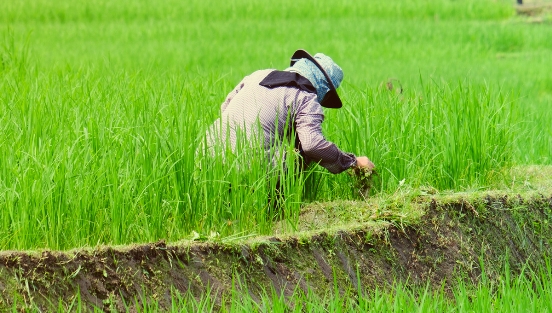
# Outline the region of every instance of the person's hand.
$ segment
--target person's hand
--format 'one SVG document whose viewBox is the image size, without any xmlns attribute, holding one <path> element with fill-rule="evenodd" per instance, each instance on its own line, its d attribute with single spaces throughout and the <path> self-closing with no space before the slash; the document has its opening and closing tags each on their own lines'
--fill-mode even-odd
<svg viewBox="0 0 552 313">
<path fill-rule="evenodd" d="M 373 170 L 375 167 L 374 163 L 371 161 L 365 156 L 360 156 L 362 157 L 357 157 L 356 160 L 357 161 L 356 166 L 358 168 L 363 168 L 369 170 Z"/>
</svg>

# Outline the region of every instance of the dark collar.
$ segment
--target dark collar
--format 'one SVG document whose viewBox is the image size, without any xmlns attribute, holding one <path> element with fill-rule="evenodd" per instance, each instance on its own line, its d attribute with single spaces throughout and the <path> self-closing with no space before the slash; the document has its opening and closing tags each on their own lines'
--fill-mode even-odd
<svg viewBox="0 0 552 313">
<path fill-rule="evenodd" d="M 308 79 L 295 72 L 281 71 L 275 70 L 267 75 L 259 84 L 260 85 L 272 89 L 278 87 L 290 87 L 316 94 L 316 89 Z"/>
</svg>

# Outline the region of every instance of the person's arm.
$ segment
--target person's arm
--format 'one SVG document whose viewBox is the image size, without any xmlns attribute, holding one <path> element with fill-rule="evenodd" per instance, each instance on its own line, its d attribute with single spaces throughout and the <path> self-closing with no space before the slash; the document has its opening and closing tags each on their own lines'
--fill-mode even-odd
<svg viewBox="0 0 552 313">
<path fill-rule="evenodd" d="M 323 110 L 314 97 L 311 96 L 304 99 L 305 103 L 297 106 L 296 119 L 295 123 L 296 127 L 296 131 L 301 145 L 301 149 L 310 161 L 319 162 L 319 164 L 335 174 L 339 173 L 351 167 L 374 169 L 375 165 L 365 156 L 356 157 L 354 154 L 341 151 L 336 145 L 331 142 L 327 141 L 323 135 L 321 126 L 324 119 Z"/>
<path fill-rule="evenodd" d="M 364 166 L 366 160 L 362 159 L 358 160 L 354 154 L 341 151 L 336 145 L 331 142 L 326 140 L 322 133 L 322 124 L 324 117 L 321 106 L 316 101 L 316 97 L 309 97 L 304 105 L 298 106 L 295 122 L 296 130 L 301 146 L 302 152 L 311 160 L 320 164 L 334 174 L 340 173 L 353 166 Z"/>
</svg>

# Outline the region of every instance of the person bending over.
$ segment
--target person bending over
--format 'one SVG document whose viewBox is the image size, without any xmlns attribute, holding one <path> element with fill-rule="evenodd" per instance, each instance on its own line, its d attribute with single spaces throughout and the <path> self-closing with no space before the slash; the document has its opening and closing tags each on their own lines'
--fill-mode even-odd
<svg viewBox="0 0 552 313">
<path fill-rule="evenodd" d="M 281 162 L 282 158 L 278 158 L 284 140 L 290 140 L 290 134 L 292 134 L 296 149 L 300 154 L 304 165 L 307 166 L 312 163 L 317 163 L 332 173 L 340 173 L 351 167 L 373 169 L 375 165 L 365 156 L 358 156 L 342 151 L 333 143 L 325 139 L 322 133 L 322 125 L 324 118 L 323 108 L 341 108 L 342 103 L 336 91 L 343 78 L 342 69 L 328 56 L 318 53 L 313 56 L 304 50 L 297 50 L 291 58 L 290 67 L 282 71 L 272 69 L 258 70 L 247 76 L 230 92 L 221 106 L 221 117 L 212 124 L 207 131 L 207 146 L 212 151 L 217 142 L 230 143 L 232 151 L 235 151 L 239 137 L 245 137 L 246 142 L 260 142 L 267 156 L 272 163 Z"/>
</svg>

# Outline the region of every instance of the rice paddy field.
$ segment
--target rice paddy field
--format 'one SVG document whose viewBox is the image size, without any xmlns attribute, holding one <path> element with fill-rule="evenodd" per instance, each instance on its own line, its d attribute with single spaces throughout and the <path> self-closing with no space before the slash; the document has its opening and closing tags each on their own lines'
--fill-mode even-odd
<svg viewBox="0 0 552 313">
<path fill-rule="evenodd" d="M 366 201 L 366 197 L 389 197 L 406 188 L 450 192 L 477 192 L 515 184 L 509 170 L 518 166 L 552 166 L 552 19 L 545 10 L 537 16 L 517 16 L 513 0 L 403 0 L 388 2 L 347 0 L 342 2 L 320 1 L 188 1 L 20 0 L 0 2 L 0 251 L 63 250 L 203 238 L 240 238 L 298 231 L 304 205 L 337 201 Z M 222 100 L 244 76 L 261 68 L 285 69 L 295 49 L 326 53 L 343 68 L 345 76 L 339 92 L 345 106 L 340 110 L 325 109 L 324 135 L 343 150 L 371 158 L 377 169 L 369 195 L 354 188 L 354 179 L 346 173 L 333 175 L 317 165 L 295 175 L 279 175 L 278 171 L 267 173 L 265 162 L 246 149 L 222 158 L 203 154 L 202 146 L 207 128 L 219 117 Z M 548 291 L 550 270 L 528 277 L 540 283 L 513 278 L 514 288 L 474 287 L 478 303 L 460 289 L 451 294 L 411 292 L 398 285 L 399 296 L 385 293 L 353 304 L 359 311 L 364 304 L 377 309 L 380 302 L 389 312 L 405 306 L 424 312 L 438 308 L 453 312 L 479 311 L 475 305 L 501 307 L 518 296 L 535 306 L 535 290 L 526 288 L 529 283 Z M 341 299 L 316 299 L 307 294 L 298 294 L 307 311 L 344 310 L 353 302 Z M 282 176 L 285 194 L 280 211 L 269 207 L 277 177 Z M 176 295 L 174 311 L 182 304 L 203 306 L 197 310 L 210 310 L 209 302 L 190 302 Z M 252 299 L 233 311 L 267 309 Z M 267 292 L 276 307 L 280 298 Z M 156 310 L 154 303 L 143 311 Z"/>
</svg>

